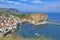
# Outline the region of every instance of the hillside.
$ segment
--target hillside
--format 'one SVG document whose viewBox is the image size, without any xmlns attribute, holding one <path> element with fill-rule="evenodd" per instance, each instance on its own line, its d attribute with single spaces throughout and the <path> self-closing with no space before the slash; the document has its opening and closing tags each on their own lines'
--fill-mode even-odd
<svg viewBox="0 0 60 40">
<path fill-rule="evenodd" d="M 21 12 L 17 9 L 11 8 L 0 8 L 0 13 L 8 13 L 12 14 L 16 13 L 20 13 Z"/>
</svg>

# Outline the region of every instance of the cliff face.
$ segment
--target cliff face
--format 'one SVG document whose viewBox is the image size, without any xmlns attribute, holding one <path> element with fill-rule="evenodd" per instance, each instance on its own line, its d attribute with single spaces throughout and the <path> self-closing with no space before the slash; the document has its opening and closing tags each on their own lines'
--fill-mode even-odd
<svg viewBox="0 0 60 40">
<path fill-rule="evenodd" d="M 48 19 L 48 18 L 47 14 L 31 14 L 31 19 L 35 21 L 40 22 L 47 21 Z"/>
</svg>

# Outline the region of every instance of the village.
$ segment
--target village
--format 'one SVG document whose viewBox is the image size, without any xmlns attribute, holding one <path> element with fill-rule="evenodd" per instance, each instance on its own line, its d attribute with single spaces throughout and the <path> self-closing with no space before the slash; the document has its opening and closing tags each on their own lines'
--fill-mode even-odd
<svg viewBox="0 0 60 40">
<path fill-rule="evenodd" d="M 3 14 L 0 14 L 0 34 L 4 35 L 13 30 L 17 30 L 18 29 L 18 25 L 20 27 L 19 25 L 23 23 L 26 22 L 28 22 L 35 25 L 39 23 L 42 24 L 44 24 L 44 22 L 47 22 L 48 18 L 48 16 L 41 14 L 31 14 L 30 18 L 25 18 L 23 19 L 22 17 L 22 19 L 18 17 L 12 16 L 14 15 L 8 15 L 11 17 L 7 17 Z"/>
<path fill-rule="evenodd" d="M 0 14 L 0 34 L 4 35 L 5 34 L 12 30 L 16 30 L 18 27 L 19 23 L 21 23 L 18 17 L 13 17 L 15 16 L 9 15 L 11 16 L 7 18 L 4 14 Z"/>
</svg>

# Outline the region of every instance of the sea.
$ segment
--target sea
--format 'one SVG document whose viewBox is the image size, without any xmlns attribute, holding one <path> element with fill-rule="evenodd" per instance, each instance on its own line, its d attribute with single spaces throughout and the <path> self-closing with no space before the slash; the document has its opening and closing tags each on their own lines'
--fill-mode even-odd
<svg viewBox="0 0 60 40">
<path fill-rule="evenodd" d="M 47 37 L 49 37 L 53 39 L 60 40 L 60 26 L 59 25 L 51 24 L 39 25 L 38 26 L 30 24 L 31 23 L 24 23 L 20 29 L 15 32 L 16 35 L 20 37 L 27 38 L 38 38 L 42 36 L 43 37 L 49 38 Z M 48 15 L 48 21 L 58 23 L 60 23 L 60 13 L 44 13 Z M 21 14 L 25 14 L 26 13 L 23 13 Z M 28 13 L 27 14 L 31 14 L 29 13 Z M 33 12 L 32 14 L 34 14 Z"/>
</svg>

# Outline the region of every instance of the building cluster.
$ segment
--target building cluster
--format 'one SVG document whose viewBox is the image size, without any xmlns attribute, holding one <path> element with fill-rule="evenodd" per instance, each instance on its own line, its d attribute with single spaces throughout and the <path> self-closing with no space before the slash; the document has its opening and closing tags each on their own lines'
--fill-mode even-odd
<svg viewBox="0 0 60 40">
<path fill-rule="evenodd" d="M 15 16 L 10 15 L 10 17 L 6 17 L 3 13 L 2 16 L 0 13 L 0 32 L 2 32 L 6 31 L 10 29 L 13 30 L 11 29 L 16 29 L 18 25 L 20 20 L 19 19 L 18 17 L 13 17 Z"/>
</svg>

